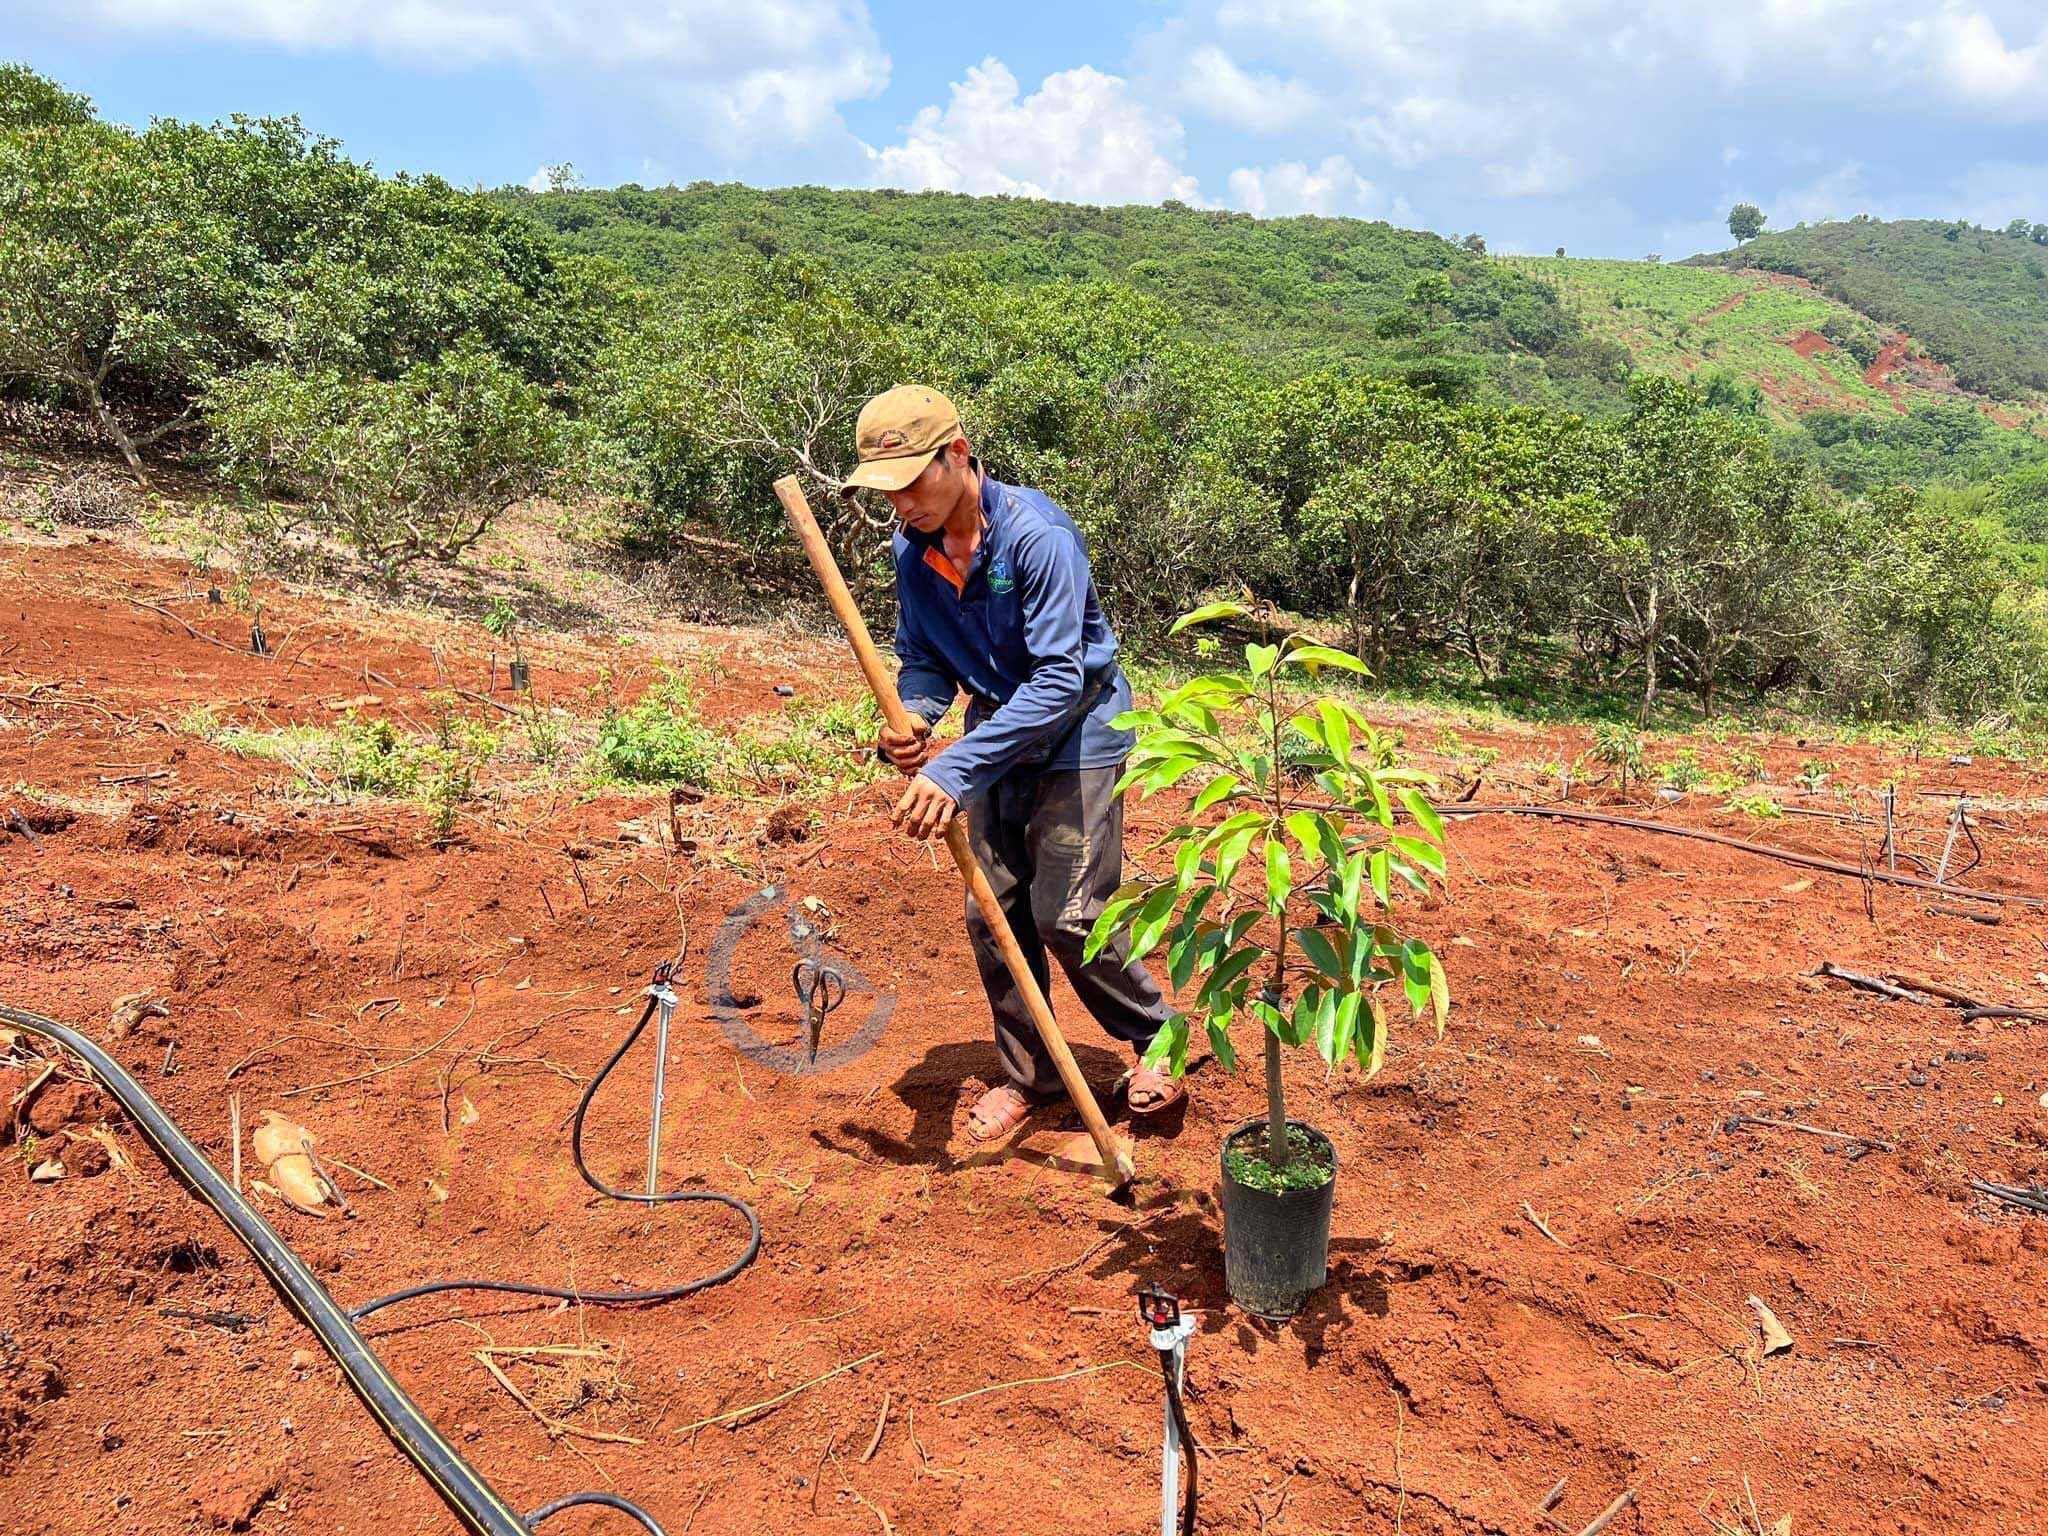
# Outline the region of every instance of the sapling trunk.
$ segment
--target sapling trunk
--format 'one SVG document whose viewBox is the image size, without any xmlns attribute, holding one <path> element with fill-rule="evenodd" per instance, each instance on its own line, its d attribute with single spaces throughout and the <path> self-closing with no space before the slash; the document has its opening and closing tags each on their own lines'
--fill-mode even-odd
<svg viewBox="0 0 2048 1536">
<path fill-rule="evenodd" d="M 1282 1063 L 1281 1042 L 1269 1027 L 1265 1033 L 1265 1067 L 1267 1083 L 1268 1131 L 1267 1163 L 1277 1172 L 1289 1166 L 1290 1157 L 1287 1130 L 1287 1121 L 1281 1072 Z"/>
<path fill-rule="evenodd" d="M 1269 1025 L 1265 1030 L 1264 1049 L 1268 1117 L 1267 1164 L 1277 1173 L 1289 1166 L 1290 1156 L 1282 1070 L 1281 1040 Z M 1277 665 L 1268 676 L 1267 712 L 1271 725 L 1271 770 L 1273 830 L 1268 834 L 1276 838 L 1287 809 L 1281 751 L 1282 728 Z M 1279 932 L 1273 955 L 1273 969 L 1268 989 L 1268 1003 L 1277 1013 L 1285 1009 L 1284 987 L 1288 930 L 1284 907 L 1278 918 Z"/>
</svg>

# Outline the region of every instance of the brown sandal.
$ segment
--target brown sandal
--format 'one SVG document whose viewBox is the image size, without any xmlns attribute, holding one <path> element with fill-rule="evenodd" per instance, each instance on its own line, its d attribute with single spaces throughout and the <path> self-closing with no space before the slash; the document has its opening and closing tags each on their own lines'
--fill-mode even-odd
<svg viewBox="0 0 2048 1536">
<path fill-rule="evenodd" d="M 967 1129 L 970 1139 L 983 1143 L 999 1139 L 1012 1133 L 1049 1100 L 1033 1098 L 1010 1083 L 1002 1083 L 984 1093 L 970 1113 Z"/>
<path fill-rule="evenodd" d="M 1187 1092 L 1185 1080 L 1175 1078 L 1169 1073 L 1141 1066 L 1133 1070 L 1125 1084 L 1125 1104 L 1133 1116 L 1148 1116 L 1158 1114 L 1185 1100 Z M 1133 1096 L 1143 1092 L 1149 1101 L 1141 1104 Z"/>
</svg>

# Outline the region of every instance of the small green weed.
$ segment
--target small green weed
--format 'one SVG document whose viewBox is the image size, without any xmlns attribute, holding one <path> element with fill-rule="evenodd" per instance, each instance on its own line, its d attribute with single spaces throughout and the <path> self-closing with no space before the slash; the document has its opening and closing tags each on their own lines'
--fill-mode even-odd
<svg viewBox="0 0 2048 1536">
<path fill-rule="evenodd" d="M 1795 777 L 1795 785 L 1809 792 L 1818 792 L 1838 765 L 1832 760 L 1810 758 L 1802 760 L 1799 773 Z"/>
<path fill-rule="evenodd" d="M 1732 797 L 1725 808 L 1759 818 L 1775 818 L 1782 816 L 1782 808 L 1777 801 L 1766 795 Z"/>
<path fill-rule="evenodd" d="M 1681 793 L 1688 793 L 1699 786 L 1705 777 L 1695 749 L 1688 747 L 1678 751 L 1660 770 L 1660 780 L 1667 787 Z"/>
<path fill-rule="evenodd" d="M 1727 755 L 1728 770 L 1743 782 L 1766 782 L 1769 777 L 1766 761 L 1760 753 L 1750 748 L 1740 747 L 1730 751 Z"/>
</svg>

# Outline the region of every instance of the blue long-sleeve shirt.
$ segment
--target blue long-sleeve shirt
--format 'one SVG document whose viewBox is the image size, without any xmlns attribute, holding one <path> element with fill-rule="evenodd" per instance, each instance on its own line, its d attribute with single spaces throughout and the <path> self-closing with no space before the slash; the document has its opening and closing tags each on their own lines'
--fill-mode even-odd
<svg viewBox="0 0 2048 1536">
<path fill-rule="evenodd" d="M 1123 762 L 1135 738 L 1108 723 L 1132 705 L 1130 689 L 1115 661 L 1119 644 L 1100 607 L 1081 533 L 1066 513 L 1039 491 L 1002 484 L 984 474 L 981 499 L 984 535 L 964 581 L 943 552 L 942 536 L 900 528 L 893 542 L 899 614 L 894 648 L 901 664 L 899 687 L 906 707 L 934 726 L 949 710 L 958 691 L 970 694 L 966 735 L 927 765 L 923 773 L 962 804 L 977 799 L 1008 772 L 1055 743 L 1059 749 L 1036 766 L 1055 768 L 1103 767 Z M 1107 673 L 1108 680 L 1077 730 L 1070 730 L 1090 680 Z"/>
</svg>

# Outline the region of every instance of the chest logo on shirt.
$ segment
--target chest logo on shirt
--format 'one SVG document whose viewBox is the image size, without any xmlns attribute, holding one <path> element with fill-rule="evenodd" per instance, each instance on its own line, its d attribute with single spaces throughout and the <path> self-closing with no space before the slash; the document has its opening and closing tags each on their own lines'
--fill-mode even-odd
<svg viewBox="0 0 2048 1536">
<path fill-rule="evenodd" d="M 991 591 L 997 594 L 1008 594 L 1014 590 L 1016 583 L 1009 570 L 1006 557 L 997 555 L 992 560 L 988 570 L 988 583 Z"/>
</svg>

